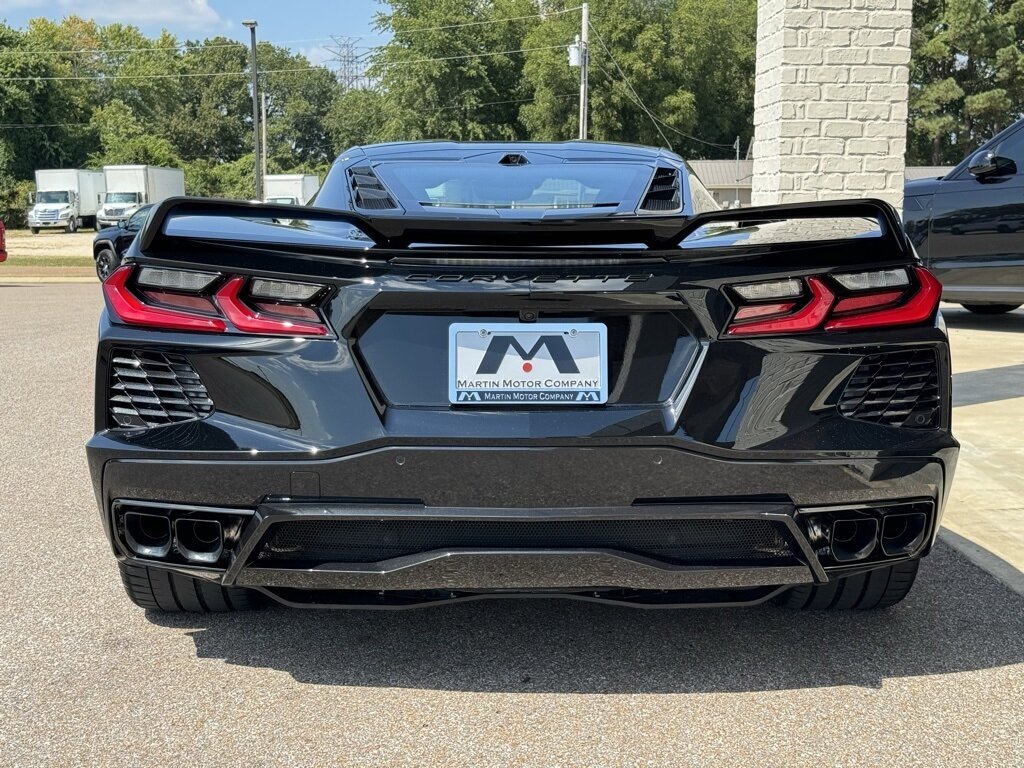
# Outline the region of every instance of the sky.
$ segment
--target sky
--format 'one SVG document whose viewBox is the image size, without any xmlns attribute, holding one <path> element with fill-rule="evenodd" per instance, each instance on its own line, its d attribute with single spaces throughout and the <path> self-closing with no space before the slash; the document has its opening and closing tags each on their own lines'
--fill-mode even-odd
<svg viewBox="0 0 1024 768">
<path fill-rule="evenodd" d="M 372 46 L 385 42 L 387 38 L 374 30 L 374 15 L 387 7 L 377 0 L 0 0 L 0 19 L 12 27 L 24 27 L 30 18 L 39 17 L 57 20 L 69 15 L 91 18 L 102 24 L 117 22 L 135 25 L 148 35 L 154 35 L 165 29 L 183 39 L 201 39 L 218 35 L 247 41 L 249 32 L 240 24 L 243 19 L 257 19 L 259 39 L 281 44 L 305 54 L 314 64 L 329 61 L 332 55 L 324 46 L 332 45 L 331 36 L 358 37 L 357 46 Z"/>
</svg>

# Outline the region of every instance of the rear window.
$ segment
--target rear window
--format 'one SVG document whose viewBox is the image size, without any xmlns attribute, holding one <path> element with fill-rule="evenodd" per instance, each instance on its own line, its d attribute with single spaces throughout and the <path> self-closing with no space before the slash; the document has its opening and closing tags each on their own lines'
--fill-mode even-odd
<svg viewBox="0 0 1024 768">
<path fill-rule="evenodd" d="M 396 191 L 405 190 L 410 198 L 427 207 L 497 209 L 558 209 L 615 207 L 626 200 L 633 185 L 645 183 L 653 171 L 650 166 L 627 163 L 571 163 L 512 165 L 489 163 L 416 162 L 412 163 L 382 163 L 374 169 L 383 182 Z"/>
</svg>

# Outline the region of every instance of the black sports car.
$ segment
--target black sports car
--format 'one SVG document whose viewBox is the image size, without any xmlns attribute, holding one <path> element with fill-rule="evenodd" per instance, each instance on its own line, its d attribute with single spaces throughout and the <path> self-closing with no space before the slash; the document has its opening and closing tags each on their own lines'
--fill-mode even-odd
<svg viewBox="0 0 1024 768">
<path fill-rule="evenodd" d="M 350 149 L 335 163 L 313 208 L 180 198 L 158 205 L 121 266 L 107 278 L 97 360 L 96 432 L 87 451 L 103 522 L 130 598 L 145 609 L 205 611 L 249 608 L 267 600 L 300 607 L 402 607 L 508 595 L 553 595 L 650 607 L 754 604 L 772 599 L 797 608 L 880 608 L 903 599 L 936 535 L 959 449 L 950 432 L 950 350 L 937 308 L 941 286 L 919 263 L 891 206 L 873 199 L 720 211 L 680 158 L 662 150 L 572 141 L 564 144 L 409 143 Z"/>
</svg>

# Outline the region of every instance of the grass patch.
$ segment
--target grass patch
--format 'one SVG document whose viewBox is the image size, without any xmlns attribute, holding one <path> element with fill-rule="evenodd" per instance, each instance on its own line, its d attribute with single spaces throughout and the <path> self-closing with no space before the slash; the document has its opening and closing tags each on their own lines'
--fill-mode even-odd
<svg viewBox="0 0 1024 768">
<path fill-rule="evenodd" d="M 56 267 L 93 267 L 95 262 L 91 256 L 63 256 L 59 255 L 31 256 L 21 256 L 14 254 L 9 256 L 5 262 L 0 262 L 0 271 L 7 265 L 21 267 L 39 267 L 43 268 Z"/>
</svg>

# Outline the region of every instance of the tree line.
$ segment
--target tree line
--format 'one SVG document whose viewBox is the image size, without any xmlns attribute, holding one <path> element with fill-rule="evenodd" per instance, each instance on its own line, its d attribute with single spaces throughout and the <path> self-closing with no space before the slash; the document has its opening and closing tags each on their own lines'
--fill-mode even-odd
<svg viewBox="0 0 1024 768">
<path fill-rule="evenodd" d="M 351 88 L 330 69 L 315 66 L 301 53 L 263 41 L 258 47 L 260 82 L 267 99 L 267 172 L 324 172 L 339 152 L 354 144 L 426 138 L 562 140 L 577 136 L 578 69 L 568 66 L 566 47 L 580 31 L 578 0 L 395 0 L 383 6 L 376 22 L 390 42 L 365 53 L 365 87 Z M 252 119 L 248 46 L 222 36 L 185 42 L 166 32 L 150 38 L 134 26 L 68 17 L 60 21 L 35 18 L 23 30 L 0 24 L 0 216 L 19 218 L 34 169 L 143 162 L 184 168 L 189 194 L 252 197 Z M 755 59 L 756 0 L 591 0 L 590 138 L 668 146 L 686 157 L 732 158 L 737 136 L 744 151 L 751 140 Z M 1024 0 L 914 0 L 908 157 L 909 164 L 949 164 L 1024 112 Z"/>
</svg>

